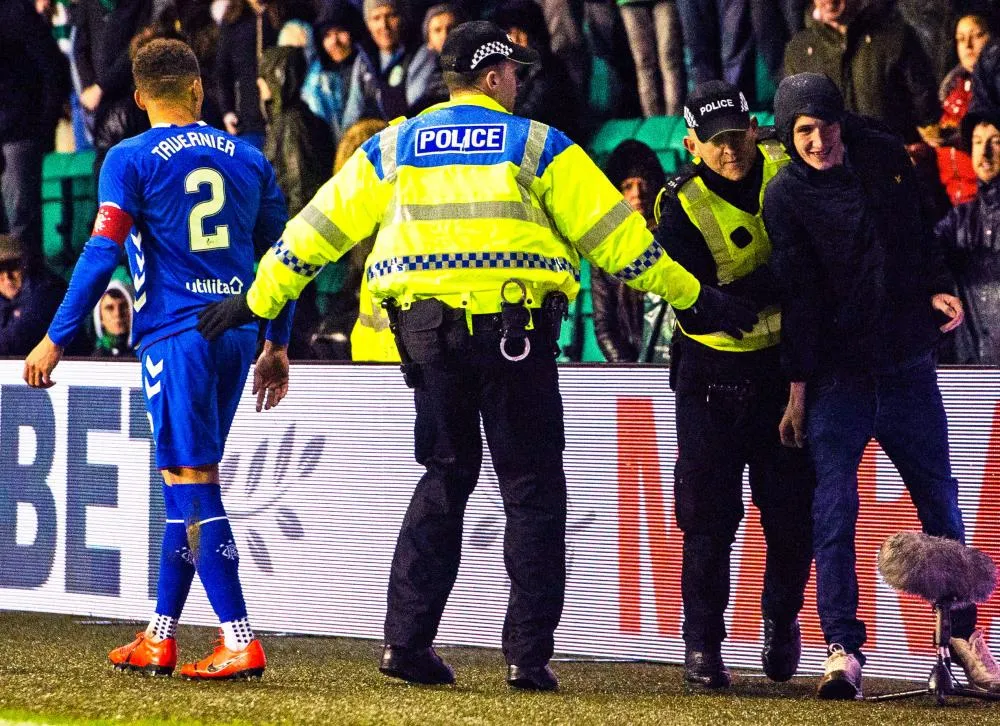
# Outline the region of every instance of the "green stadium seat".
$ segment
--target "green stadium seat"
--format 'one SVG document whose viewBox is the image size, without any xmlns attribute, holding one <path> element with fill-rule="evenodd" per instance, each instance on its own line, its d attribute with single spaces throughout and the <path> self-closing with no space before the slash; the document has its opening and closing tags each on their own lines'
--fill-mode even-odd
<svg viewBox="0 0 1000 726">
<path fill-rule="evenodd" d="M 52 271 L 68 280 L 77 258 L 90 235 L 96 211 L 96 186 L 93 176 L 94 151 L 73 153 L 50 153 L 44 158 L 42 174 L 42 219 L 43 251 L 47 265 Z"/>
<path fill-rule="evenodd" d="M 594 135 L 589 144 L 589 150 L 593 158 L 600 164 L 620 142 L 634 137 L 639 127 L 642 123 L 642 119 L 614 119 L 605 123 Z"/>
<path fill-rule="evenodd" d="M 658 116 L 645 119 L 636 134 L 635 138 L 649 146 L 655 151 L 671 149 L 679 152 L 683 150 L 683 139 L 687 132 L 686 125 L 682 116 Z"/>
</svg>

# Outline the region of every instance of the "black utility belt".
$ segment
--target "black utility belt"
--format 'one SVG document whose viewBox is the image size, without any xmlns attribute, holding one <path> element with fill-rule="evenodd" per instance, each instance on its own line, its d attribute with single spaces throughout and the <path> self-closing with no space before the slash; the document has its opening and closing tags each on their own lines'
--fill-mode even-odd
<svg viewBox="0 0 1000 726">
<path fill-rule="evenodd" d="M 473 314 L 469 316 L 472 335 L 483 335 L 499 333 L 503 331 L 504 325 L 503 313 Z M 528 308 L 534 330 L 544 330 L 553 320 L 548 311 L 540 307 Z"/>
</svg>

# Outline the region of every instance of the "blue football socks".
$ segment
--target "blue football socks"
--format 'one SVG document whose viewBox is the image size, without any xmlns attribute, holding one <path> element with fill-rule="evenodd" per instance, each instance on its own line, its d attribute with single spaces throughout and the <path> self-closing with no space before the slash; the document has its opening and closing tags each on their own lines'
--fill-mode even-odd
<svg viewBox="0 0 1000 726">
<path fill-rule="evenodd" d="M 165 505 L 166 521 L 162 543 L 158 584 L 156 613 L 158 617 L 157 638 L 172 637 L 185 602 L 195 573 L 194 557 L 189 547 L 183 513 L 172 493 L 178 488 L 163 484 L 163 496 Z M 172 623 L 166 622 L 164 618 L 172 619 Z M 170 631 L 169 636 L 165 635 L 165 629 Z"/>
<path fill-rule="evenodd" d="M 194 555 L 194 563 L 209 600 L 221 623 L 243 620 L 248 616 L 238 573 L 239 556 L 233 537 L 232 530 L 221 499 L 221 486 L 216 483 L 205 484 L 179 484 L 172 487 L 174 498 L 183 516 L 187 529 L 188 544 Z"/>
</svg>

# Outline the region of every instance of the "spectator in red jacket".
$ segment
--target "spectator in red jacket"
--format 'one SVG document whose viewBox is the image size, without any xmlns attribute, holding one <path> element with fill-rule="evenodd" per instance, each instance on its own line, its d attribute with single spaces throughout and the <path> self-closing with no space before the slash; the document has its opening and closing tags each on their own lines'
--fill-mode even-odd
<svg viewBox="0 0 1000 726">
<path fill-rule="evenodd" d="M 987 18 L 981 14 L 971 13 L 963 16 L 957 22 L 954 36 L 959 62 L 948 74 L 942 82 L 939 93 L 943 110 L 940 123 L 947 139 L 946 143 L 936 149 L 940 179 L 947 192 L 949 200 L 953 206 L 970 200 L 976 196 L 977 180 L 968 151 L 962 148 L 959 128 L 972 100 L 972 71 L 983 49 L 990 40 L 991 33 Z"/>
</svg>

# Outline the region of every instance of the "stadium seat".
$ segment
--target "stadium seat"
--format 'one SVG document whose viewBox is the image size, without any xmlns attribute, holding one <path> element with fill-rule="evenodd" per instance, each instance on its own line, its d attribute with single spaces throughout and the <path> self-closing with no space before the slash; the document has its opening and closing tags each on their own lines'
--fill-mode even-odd
<svg viewBox="0 0 1000 726">
<path fill-rule="evenodd" d="M 78 257 L 90 234 L 96 211 L 96 187 L 93 175 L 94 151 L 74 153 L 50 153 L 44 158 L 42 174 L 42 221 L 43 251 L 46 263 L 51 270 L 68 280 Z"/>
</svg>

